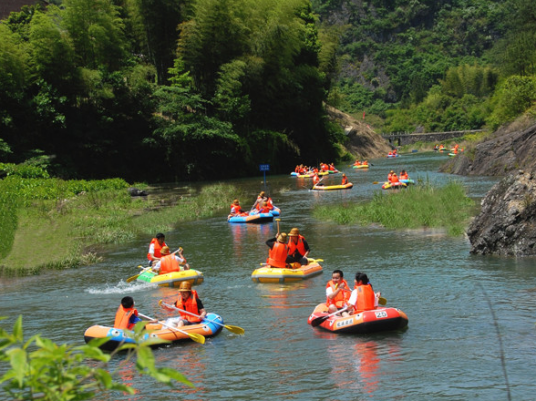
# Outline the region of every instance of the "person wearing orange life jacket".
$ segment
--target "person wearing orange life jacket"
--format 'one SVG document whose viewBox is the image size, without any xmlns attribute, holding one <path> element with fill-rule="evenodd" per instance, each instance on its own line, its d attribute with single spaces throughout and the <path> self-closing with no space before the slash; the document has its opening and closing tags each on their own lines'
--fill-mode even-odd
<svg viewBox="0 0 536 401">
<path fill-rule="evenodd" d="M 328 313 L 334 313 L 341 309 L 345 308 L 350 297 L 351 292 L 348 284 L 343 277 L 343 272 L 340 270 L 335 270 L 332 274 L 332 278 L 326 285 L 326 304 L 328 307 Z M 344 311 L 341 316 L 345 317 L 348 316 L 348 313 Z"/>
<path fill-rule="evenodd" d="M 345 185 L 348 184 L 348 180 L 347 177 L 343 172 L 342 176 L 342 180 L 341 185 Z"/>
<path fill-rule="evenodd" d="M 367 275 L 365 273 L 357 272 L 354 281 L 355 285 L 348 301 L 348 311 L 350 315 L 364 311 L 375 309 L 377 306 L 380 293 L 375 294 L 369 280 Z"/>
<path fill-rule="evenodd" d="M 300 233 L 298 228 L 292 228 L 288 235 L 289 239 L 287 263 L 293 263 L 298 262 L 302 265 L 306 265 L 309 263 L 307 257 L 310 251 L 309 245 L 305 239 Z"/>
<path fill-rule="evenodd" d="M 362 163 L 358 160 L 356 160 L 354 164 L 356 166 L 360 166 L 361 164 Z"/>
<path fill-rule="evenodd" d="M 409 177 L 408 173 L 404 170 L 403 169 L 400 173 L 399 178 L 401 180 L 408 180 L 409 178 Z"/>
<path fill-rule="evenodd" d="M 398 177 L 395 172 L 391 176 L 390 180 L 391 184 L 399 183 L 400 182 Z"/>
<path fill-rule="evenodd" d="M 388 175 L 387 178 L 388 182 L 391 182 L 391 178 L 394 173 L 394 172 L 395 171 L 391 170 Z"/>
<path fill-rule="evenodd" d="M 257 210 L 259 214 L 264 213 L 268 213 L 272 210 L 267 206 L 267 202 L 265 201 L 263 201 L 260 205 Z"/>
<path fill-rule="evenodd" d="M 182 246 L 178 251 L 171 254 L 168 246 L 161 248 L 162 257 L 151 270 L 160 274 L 165 274 L 169 273 L 182 271 L 187 270 L 190 268 L 184 256 Z"/>
<path fill-rule="evenodd" d="M 320 184 L 320 179 L 318 175 L 315 173 L 312 178 L 313 178 L 313 186 L 318 184 L 319 182 Z"/>
<path fill-rule="evenodd" d="M 180 295 L 174 304 L 177 308 L 194 314 L 200 317 L 194 316 L 180 311 L 180 317 L 167 319 L 166 324 L 178 327 L 200 323 L 205 318 L 207 313 L 202 302 L 199 297 L 197 291 L 192 289 L 192 284 L 188 281 L 182 281 L 178 290 Z"/>
<path fill-rule="evenodd" d="M 238 199 L 235 199 L 231 205 L 230 204 L 231 209 L 230 212 L 230 216 L 246 216 L 249 214 L 243 210 L 240 205 L 240 203 Z"/>
<path fill-rule="evenodd" d="M 128 296 L 122 298 L 121 303 L 116 312 L 115 320 L 114 324 L 114 328 L 121 329 L 127 329 L 132 330 L 137 322 L 143 321 L 138 316 L 138 312 L 136 308 L 134 308 L 134 301 L 132 297 Z"/>
<path fill-rule="evenodd" d="M 287 237 L 287 233 L 277 233 L 275 237 L 270 239 L 266 241 L 266 245 L 270 248 L 268 257 L 266 262 L 270 267 L 275 268 L 286 268 L 287 266 L 286 260 L 288 255 Z"/>
<path fill-rule="evenodd" d="M 252 207 L 252 211 L 253 209 L 257 209 L 258 210 L 262 204 L 262 202 L 265 202 L 268 198 L 265 192 L 266 191 L 261 191 L 257 197 L 256 201 L 255 202 Z"/>
<path fill-rule="evenodd" d="M 159 260 L 161 256 L 161 251 L 162 247 L 167 246 L 165 242 L 165 235 L 162 233 L 157 233 L 155 237 L 151 241 L 148 252 L 147 257 L 149 261 L 149 266 L 152 266 L 152 264 Z"/>
</svg>

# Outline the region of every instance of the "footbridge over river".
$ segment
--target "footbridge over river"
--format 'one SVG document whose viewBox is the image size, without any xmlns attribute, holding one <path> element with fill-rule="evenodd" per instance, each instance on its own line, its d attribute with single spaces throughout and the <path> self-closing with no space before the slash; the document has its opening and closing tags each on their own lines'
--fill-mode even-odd
<svg viewBox="0 0 536 401">
<path fill-rule="evenodd" d="M 464 136 L 466 134 L 478 132 L 482 132 L 484 130 L 464 130 L 460 131 L 435 132 L 427 133 L 410 133 L 406 132 L 386 133 L 381 134 L 382 137 L 388 141 L 391 146 L 401 146 L 411 144 L 419 141 L 426 142 L 433 142 L 440 143 L 445 140 Z"/>
</svg>

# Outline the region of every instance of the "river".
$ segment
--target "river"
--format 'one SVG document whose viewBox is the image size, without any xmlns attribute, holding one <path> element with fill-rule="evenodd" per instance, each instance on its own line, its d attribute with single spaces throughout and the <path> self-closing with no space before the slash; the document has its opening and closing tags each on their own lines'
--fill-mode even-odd
<svg viewBox="0 0 536 401">
<path fill-rule="evenodd" d="M 226 210 L 211 218 L 181 224 L 178 230 L 166 234 L 166 241 L 173 250 L 182 245 L 191 267 L 204 272 L 205 282 L 196 288 L 208 311 L 221 314 L 226 323 L 244 328 L 246 332 L 242 337 L 225 330 L 204 344 L 185 342 L 154 350 L 158 366 L 169 366 L 181 371 L 196 385 L 194 389 L 178 385 L 172 388 L 136 374 L 132 361 L 123 366 L 124 355 L 115 356 L 110 367 L 118 370 L 118 377 L 139 390 L 134 396 L 116 394 L 98 396 L 99 400 L 403 400 L 507 400 L 510 393 L 513 400 L 534 400 L 536 396 L 533 374 L 536 370 L 536 277 L 535 260 L 472 256 L 467 237 L 450 238 L 440 230 L 427 229 L 394 231 L 376 227 L 338 226 L 311 218 L 313 205 L 365 201 L 378 191 L 389 170 L 407 169 L 412 178 L 428 180 L 439 185 L 453 179 L 464 182 L 470 196 L 478 202 L 497 179 L 482 177 L 456 177 L 436 172 L 445 156 L 432 153 L 414 153 L 394 159 L 376 159 L 368 172 L 341 166 L 355 186 L 351 190 L 318 193 L 309 191 L 303 181 L 289 176 L 266 176 L 275 204 L 282 209 L 281 230 L 287 232 L 294 226 L 299 227 L 311 246 L 311 257 L 323 259 L 323 274 L 296 284 L 254 284 L 250 274 L 267 256 L 266 240 L 277 232 L 275 223 L 260 225 L 231 225 L 226 222 Z M 146 315 L 163 318 L 168 315 L 156 305 L 159 299 L 173 301 L 178 291 L 136 283 L 126 284 L 125 279 L 137 273 L 136 266 L 143 263 L 150 238 L 142 238 L 109 251 L 104 262 L 83 268 L 48 272 L 39 276 L 0 280 L 0 316 L 9 316 L 1 325 L 8 327 L 20 313 L 24 316 L 25 337 L 38 333 L 60 343 L 83 344 L 84 329 L 94 324 L 112 324 L 116 309 L 123 295 L 133 295 L 138 309 Z M 337 335 L 310 327 L 306 322 L 315 305 L 325 300 L 325 285 L 334 269 L 341 269 L 351 284 L 356 271 L 366 272 L 374 286 L 387 300 L 389 305 L 402 309 L 410 317 L 407 331 L 366 335 Z M 250 205 L 263 185 L 261 177 L 236 181 L 251 194 L 251 199 L 241 199 L 244 206 Z M 328 179 L 340 182 L 339 174 Z"/>
</svg>

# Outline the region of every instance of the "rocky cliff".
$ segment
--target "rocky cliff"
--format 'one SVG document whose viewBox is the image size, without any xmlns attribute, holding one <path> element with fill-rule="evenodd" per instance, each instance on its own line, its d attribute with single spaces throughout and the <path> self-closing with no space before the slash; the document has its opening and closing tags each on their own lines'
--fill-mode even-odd
<svg viewBox="0 0 536 401">
<path fill-rule="evenodd" d="M 348 141 L 345 145 L 347 151 L 357 158 L 365 159 L 383 157 L 392 149 L 387 142 L 371 128 L 366 124 L 341 111 L 330 106 L 326 105 L 326 109 L 331 120 L 341 125 L 348 137 Z"/>
<path fill-rule="evenodd" d="M 493 254 L 503 256 L 529 256 L 536 255 L 536 178 L 534 173 L 521 170 L 516 173 L 510 174 L 492 188 L 483 200 L 481 213 L 474 219 L 467 232 L 471 243 L 471 254 Z"/>
<path fill-rule="evenodd" d="M 441 171 L 461 175 L 469 175 L 502 176 L 519 169 L 523 169 L 527 171 L 536 171 L 536 123 L 531 120 L 524 120 L 522 119 L 500 129 L 487 139 L 472 148 L 452 159 L 441 168 Z"/>
</svg>

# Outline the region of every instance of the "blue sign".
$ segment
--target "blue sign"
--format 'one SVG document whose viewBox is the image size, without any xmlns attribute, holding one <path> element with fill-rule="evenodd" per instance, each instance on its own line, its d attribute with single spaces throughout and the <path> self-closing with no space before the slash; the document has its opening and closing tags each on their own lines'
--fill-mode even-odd
<svg viewBox="0 0 536 401">
<path fill-rule="evenodd" d="M 270 171 L 270 165 L 268 164 L 260 164 L 259 167 L 260 171 Z"/>
</svg>

